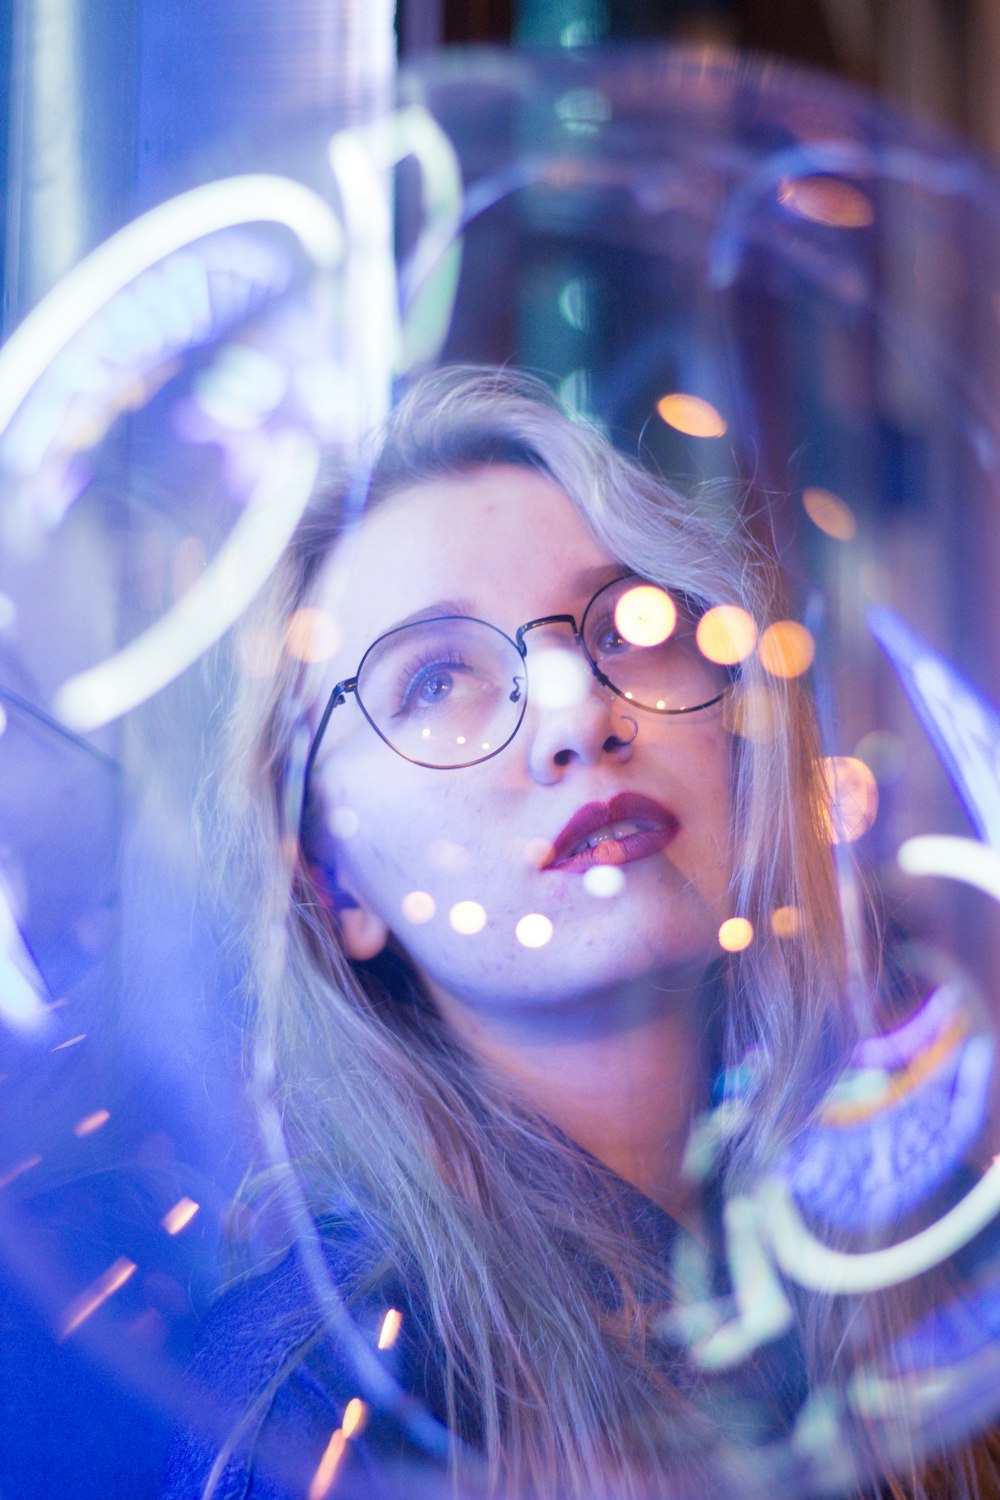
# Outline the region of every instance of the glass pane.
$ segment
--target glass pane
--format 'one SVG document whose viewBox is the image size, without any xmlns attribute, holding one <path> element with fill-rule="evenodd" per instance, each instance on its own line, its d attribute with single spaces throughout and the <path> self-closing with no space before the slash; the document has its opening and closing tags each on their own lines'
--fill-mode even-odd
<svg viewBox="0 0 1000 1500">
<path fill-rule="evenodd" d="M 494 751 L 509 736 L 519 717 L 525 674 L 522 658 L 498 630 L 477 622 L 448 620 L 417 624 L 391 633 L 375 645 L 363 664 L 358 691 L 363 706 L 386 739 L 408 757 L 437 765 L 462 764 Z"/>
</svg>

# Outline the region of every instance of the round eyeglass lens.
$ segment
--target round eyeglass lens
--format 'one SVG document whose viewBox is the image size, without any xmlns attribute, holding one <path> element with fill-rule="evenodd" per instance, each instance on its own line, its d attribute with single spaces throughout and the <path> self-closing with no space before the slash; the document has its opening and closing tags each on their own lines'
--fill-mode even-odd
<svg viewBox="0 0 1000 1500">
<path fill-rule="evenodd" d="M 363 711 L 382 738 L 407 759 L 431 767 L 457 767 L 490 757 L 506 744 L 518 728 L 525 705 L 525 664 L 513 643 L 496 628 L 482 621 L 451 617 L 427 621 L 400 628 L 385 635 L 370 648 L 360 667 L 357 695 Z"/>
<path fill-rule="evenodd" d="M 581 627 L 586 652 L 600 673 L 624 698 L 647 710 L 665 713 L 691 711 L 714 702 L 726 689 L 731 680 L 726 668 L 705 658 L 696 642 L 696 619 L 683 599 L 633 575 L 612 582 L 598 593 L 588 607 Z"/>
</svg>

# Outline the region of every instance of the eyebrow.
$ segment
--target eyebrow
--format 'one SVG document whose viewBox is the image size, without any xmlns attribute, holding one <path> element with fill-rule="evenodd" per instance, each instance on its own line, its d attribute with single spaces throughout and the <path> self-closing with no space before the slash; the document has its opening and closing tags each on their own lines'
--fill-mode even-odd
<svg viewBox="0 0 1000 1500">
<path fill-rule="evenodd" d="M 387 627 L 382 634 L 414 624 L 446 616 L 461 616 L 482 619 L 473 602 L 467 599 L 446 599 L 434 602 L 411 613 Z M 572 592 L 591 596 L 606 584 L 629 571 L 622 563 L 608 563 L 581 570 L 570 578 L 570 588 Z"/>
</svg>

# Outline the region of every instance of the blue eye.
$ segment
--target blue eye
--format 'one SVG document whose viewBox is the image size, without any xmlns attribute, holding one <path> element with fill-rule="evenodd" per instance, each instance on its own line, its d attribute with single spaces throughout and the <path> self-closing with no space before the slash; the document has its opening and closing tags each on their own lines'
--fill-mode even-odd
<svg viewBox="0 0 1000 1500">
<path fill-rule="evenodd" d="M 414 678 L 404 697 L 402 707 L 404 711 L 414 706 L 432 706 L 443 701 L 454 688 L 453 672 L 441 665 L 424 670 Z"/>
<path fill-rule="evenodd" d="M 462 689 L 468 694 L 476 671 L 474 666 L 460 657 L 456 656 L 445 660 L 435 657 L 423 662 L 418 661 L 407 664 L 397 677 L 396 700 L 399 705 L 393 716 L 401 717 L 413 712 L 427 711 L 444 705 Z M 462 683 L 458 680 L 460 676 L 466 678 Z"/>
<path fill-rule="evenodd" d="M 609 614 L 605 616 L 595 624 L 591 638 L 592 649 L 600 654 L 611 654 L 628 648 L 629 644 L 621 634 L 615 623 L 613 615 Z"/>
</svg>

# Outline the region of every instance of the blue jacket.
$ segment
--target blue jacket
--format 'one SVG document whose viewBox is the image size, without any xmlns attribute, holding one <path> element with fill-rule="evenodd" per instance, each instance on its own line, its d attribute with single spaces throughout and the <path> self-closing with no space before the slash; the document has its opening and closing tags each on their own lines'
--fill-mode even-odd
<svg viewBox="0 0 1000 1500">
<path fill-rule="evenodd" d="M 219 1300 L 205 1322 L 194 1358 L 189 1422 L 170 1447 L 164 1491 L 167 1500 L 196 1500 L 202 1493 L 222 1445 L 232 1438 L 213 1496 L 229 1500 L 302 1500 L 352 1397 L 370 1397 L 343 1341 L 325 1332 L 315 1289 L 298 1250 L 274 1270 L 241 1283 Z M 344 1444 L 332 1492 L 338 1497 L 395 1500 L 447 1494 L 444 1356 L 415 1277 L 408 1285 L 398 1271 L 388 1268 L 357 1223 L 345 1218 L 321 1225 L 322 1255 L 337 1288 L 361 1288 L 350 1297 L 351 1319 L 370 1350 L 375 1350 L 385 1314 L 392 1307 L 403 1314 L 398 1341 L 375 1356 L 412 1400 L 393 1414 L 371 1401 L 366 1426 Z M 735 1377 L 703 1382 L 708 1403 L 724 1411 L 735 1395 L 749 1445 L 785 1434 L 805 1396 L 805 1379 L 797 1341 L 790 1336 L 768 1347 Z M 666 1257 L 677 1235 L 675 1222 L 635 1190 L 627 1188 L 633 1226 L 645 1242 Z M 482 1440 L 476 1412 L 459 1409 L 458 1430 L 463 1443 L 474 1452 Z M 728 1289 L 721 1266 L 716 1276 L 716 1293 Z"/>
<path fill-rule="evenodd" d="M 191 1500 L 202 1494 L 215 1460 L 228 1441 L 233 1444 L 214 1493 L 222 1500 L 302 1500 L 351 1399 L 369 1395 L 344 1343 L 325 1333 L 317 1295 L 298 1250 L 275 1269 L 241 1283 L 218 1300 L 204 1323 L 190 1371 L 187 1425 L 176 1433 L 168 1456 L 163 1495 Z M 440 1415 L 443 1407 L 442 1362 L 430 1339 L 418 1303 L 395 1272 L 379 1268 L 377 1253 L 355 1224 L 341 1220 L 323 1225 L 321 1242 L 325 1268 L 340 1291 L 367 1278 L 368 1285 L 351 1299 L 350 1318 L 382 1366 L 416 1402 L 393 1416 L 370 1404 L 364 1428 L 347 1443 L 336 1472 L 336 1495 L 393 1496 L 399 1492 L 400 1476 L 415 1466 L 445 1474 L 440 1433 L 434 1458 L 420 1445 L 420 1406 Z M 403 1314 L 399 1335 L 391 1349 L 375 1350 L 385 1315 L 391 1307 Z M 424 1420 L 433 1440 L 434 1427 Z"/>
</svg>

